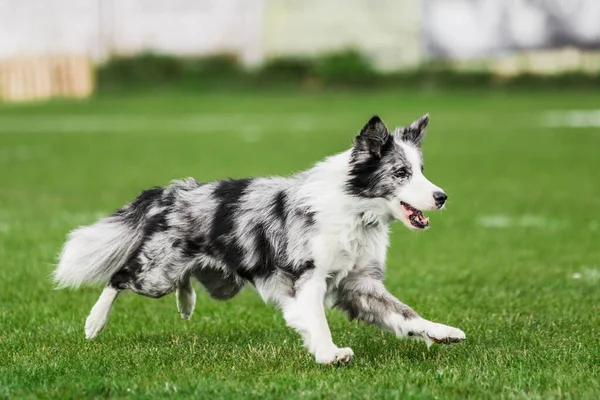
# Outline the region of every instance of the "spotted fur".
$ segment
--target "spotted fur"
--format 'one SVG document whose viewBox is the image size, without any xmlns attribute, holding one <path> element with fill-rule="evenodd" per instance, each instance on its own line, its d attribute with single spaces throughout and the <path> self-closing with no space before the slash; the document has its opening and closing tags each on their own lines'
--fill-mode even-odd
<svg viewBox="0 0 600 400">
<path fill-rule="evenodd" d="M 246 285 L 254 287 L 265 301 L 272 301 L 281 308 L 287 323 L 301 334 L 307 348 L 319 363 L 347 363 L 354 353 L 348 348 L 339 348 L 333 343 L 324 312 L 326 302 L 346 312 L 350 318 L 377 325 L 402 337 L 417 337 L 428 342 L 451 342 L 464 339 L 463 331 L 425 320 L 389 293 L 383 285 L 389 224 L 399 218 L 409 226 L 401 201 L 421 210 L 438 208 L 432 193 L 442 191 L 423 176 L 420 145 L 429 120 L 426 115 L 409 126 L 390 133 L 379 117 L 373 117 L 358 134 L 351 149 L 328 158 L 306 171 L 288 178 L 243 178 L 201 183 L 192 178 L 142 192 L 134 201 L 93 225 L 74 230 L 64 246 L 54 277 L 60 287 L 99 283 L 107 286 L 86 321 L 86 336 L 91 339 L 105 327 L 113 303 L 122 290 L 131 290 L 147 297 L 158 298 L 176 291 L 178 311 L 185 320 L 191 316 L 195 305 L 195 294 L 190 279 L 198 280 L 213 298 L 223 301 L 232 298 Z"/>
</svg>

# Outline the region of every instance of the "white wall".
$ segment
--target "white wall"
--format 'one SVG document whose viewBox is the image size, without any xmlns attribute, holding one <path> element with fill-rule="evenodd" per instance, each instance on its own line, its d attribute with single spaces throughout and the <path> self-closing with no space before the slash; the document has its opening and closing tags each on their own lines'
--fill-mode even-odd
<svg viewBox="0 0 600 400">
<path fill-rule="evenodd" d="M 152 51 L 176 54 L 206 54 L 220 52 L 231 52 L 239 54 L 248 64 L 262 59 L 263 0 L 35 0 L 0 0 L 0 59 L 23 56 L 74 53 L 86 54 L 97 60 L 101 60 L 112 54 L 130 54 L 143 51 Z"/>
<path fill-rule="evenodd" d="M 520 50 L 556 48 L 570 45 L 581 48 L 600 48 L 600 0 L 423 0 L 424 9 L 423 20 L 424 38 L 428 56 L 455 59 L 480 58 L 487 56 L 504 54 Z"/>
<path fill-rule="evenodd" d="M 98 0 L 0 0 L 0 59 L 12 57 L 66 53 L 77 53 L 94 54 L 98 48 Z"/>
<path fill-rule="evenodd" d="M 143 51 L 151 51 L 185 55 L 230 52 L 239 54 L 246 63 L 253 64 L 273 55 L 312 54 L 351 47 L 361 49 L 383 68 L 418 63 L 420 56 L 419 0 L 0 0 L 0 59 L 28 55 L 76 53 L 87 54 L 99 62 L 112 54 L 131 54 Z"/>
<path fill-rule="evenodd" d="M 361 50 L 380 68 L 386 69 L 415 65 L 429 57 L 465 60 L 509 53 L 519 49 L 555 48 L 570 44 L 582 48 L 600 48 L 600 0 L 0 0 L 0 59 L 30 55 L 75 53 L 86 54 L 98 62 L 113 54 L 130 54 L 143 51 L 151 51 L 185 55 L 230 52 L 239 54 L 246 63 L 252 64 L 277 55 L 310 55 L 352 47 Z"/>
<path fill-rule="evenodd" d="M 150 49 L 159 52 L 187 55 L 231 52 L 240 55 L 244 61 L 251 63 L 260 61 L 262 53 L 263 0 L 104 0 L 112 9 L 106 13 L 112 15 L 112 24 L 107 20 L 105 36 L 111 40 L 108 49 L 116 54 L 130 54 Z"/>
<path fill-rule="evenodd" d="M 280 55 L 313 54 L 344 49 L 351 47 L 359 50 L 368 56 L 380 68 L 387 69 L 418 64 L 421 57 L 420 0 L 270 0 L 268 3 L 265 32 L 265 52 L 267 56 Z"/>
</svg>

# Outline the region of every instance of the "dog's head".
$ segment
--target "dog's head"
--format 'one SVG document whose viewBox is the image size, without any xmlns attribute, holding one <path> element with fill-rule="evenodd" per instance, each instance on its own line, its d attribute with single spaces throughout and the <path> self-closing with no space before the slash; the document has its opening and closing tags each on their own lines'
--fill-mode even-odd
<svg viewBox="0 0 600 400">
<path fill-rule="evenodd" d="M 382 199 L 393 218 L 402 220 L 409 229 L 422 230 L 429 226 L 428 219 L 422 215 L 422 210 L 436 210 L 444 207 L 447 197 L 443 190 L 429 181 L 423 174 L 423 163 L 421 145 L 430 119 L 426 114 L 407 127 L 397 128 L 392 134 L 378 116 L 372 117 L 356 137 L 351 154 L 349 178 L 347 185 L 347 191 L 354 196 L 371 199 Z"/>
</svg>

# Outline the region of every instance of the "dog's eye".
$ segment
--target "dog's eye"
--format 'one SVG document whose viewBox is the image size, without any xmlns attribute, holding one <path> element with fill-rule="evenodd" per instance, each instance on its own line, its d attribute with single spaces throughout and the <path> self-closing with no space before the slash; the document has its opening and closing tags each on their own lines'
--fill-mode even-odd
<svg viewBox="0 0 600 400">
<path fill-rule="evenodd" d="M 394 171 L 394 175 L 399 178 L 403 178 L 407 177 L 408 173 L 408 170 L 404 167 L 403 167 Z"/>
</svg>

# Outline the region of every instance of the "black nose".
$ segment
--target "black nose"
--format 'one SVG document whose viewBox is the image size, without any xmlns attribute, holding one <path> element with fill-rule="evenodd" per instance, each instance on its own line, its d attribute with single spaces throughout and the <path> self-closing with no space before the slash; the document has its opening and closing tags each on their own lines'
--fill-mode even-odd
<svg viewBox="0 0 600 400">
<path fill-rule="evenodd" d="M 443 206 L 445 203 L 448 197 L 444 192 L 434 192 L 433 195 L 433 197 L 438 208 Z"/>
</svg>

